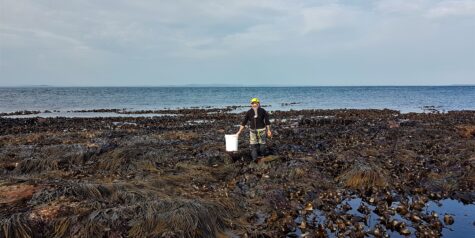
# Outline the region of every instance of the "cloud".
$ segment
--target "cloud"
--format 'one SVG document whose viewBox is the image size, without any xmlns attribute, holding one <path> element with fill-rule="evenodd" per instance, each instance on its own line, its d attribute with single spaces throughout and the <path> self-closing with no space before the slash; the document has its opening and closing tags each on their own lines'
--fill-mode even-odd
<svg viewBox="0 0 475 238">
<path fill-rule="evenodd" d="M 317 7 L 305 8 L 301 10 L 301 14 L 303 18 L 302 32 L 306 34 L 339 27 L 350 26 L 354 23 L 356 18 L 360 13 L 358 10 L 336 4 L 332 4 L 328 5 L 320 6 Z"/>
<path fill-rule="evenodd" d="M 66 47 L 69 49 L 74 49 L 89 50 L 88 46 L 78 39 L 42 30 L 37 29 L 15 28 L 0 25 L 0 35 L 12 37 L 10 40 L 5 40 L 2 44 L 3 47 L 20 48 L 26 48 L 32 46 L 32 42 L 36 43 L 40 42 L 44 45 L 48 45 L 48 48 L 58 47 L 58 44 Z M 3 45 L 4 44 L 9 44 L 7 45 Z"/>
<path fill-rule="evenodd" d="M 168 84 L 180 82 L 207 83 L 232 76 L 234 81 L 242 78 L 251 79 L 254 72 L 265 76 L 262 80 L 284 79 L 290 75 L 299 75 L 295 82 L 321 84 L 337 82 L 344 83 L 359 78 L 362 84 L 369 84 L 383 77 L 388 84 L 402 78 L 414 78 L 418 76 L 448 75 L 449 70 L 460 78 L 475 78 L 470 67 L 475 64 L 475 56 L 466 52 L 474 52 L 475 32 L 466 29 L 473 29 L 475 20 L 474 1 L 406 0 L 354 1 L 323 0 L 319 1 L 254 0 L 228 1 L 204 0 L 199 2 L 186 0 L 168 1 L 131 1 L 127 0 L 107 1 L 79 0 L 64 1 L 0 0 L 0 58 L 3 76 L 0 80 L 0 85 L 9 83 L 14 78 L 26 83 L 37 80 L 69 83 L 80 78 L 86 84 L 94 84 L 100 81 L 106 84 Z M 430 79 L 418 79 L 426 83 Z"/>
<path fill-rule="evenodd" d="M 383 0 L 379 1 L 375 1 L 375 9 L 379 11 L 384 13 L 399 14 L 416 14 L 422 11 L 428 7 L 429 6 L 430 6 L 433 1 L 425 0 L 413 0 L 409 1 L 405 0 Z"/>
<path fill-rule="evenodd" d="M 426 16 L 432 18 L 437 18 L 455 16 L 475 16 L 475 1 L 442 1 L 437 4 L 431 8 L 427 11 Z"/>
</svg>

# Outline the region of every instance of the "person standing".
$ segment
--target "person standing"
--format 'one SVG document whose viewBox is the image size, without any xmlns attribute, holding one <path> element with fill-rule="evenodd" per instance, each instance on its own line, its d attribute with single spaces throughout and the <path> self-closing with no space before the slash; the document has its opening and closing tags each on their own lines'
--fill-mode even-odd
<svg viewBox="0 0 475 238">
<path fill-rule="evenodd" d="M 272 137 L 272 133 L 270 127 L 269 114 L 265 109 L 260 106 L 260 100 L 257 98 L 252 98 L 250 102 L 252 107 L 246 113 L 241 123 L 239 130 L 236 134 L 239 136 L 241 134 L 248 122 L 250 122 L 250 141 L 251 155 L 253 160 L 257 160 L 257 157 L 265 154 L 266 146 L 266 137 Z"/>
</svg>

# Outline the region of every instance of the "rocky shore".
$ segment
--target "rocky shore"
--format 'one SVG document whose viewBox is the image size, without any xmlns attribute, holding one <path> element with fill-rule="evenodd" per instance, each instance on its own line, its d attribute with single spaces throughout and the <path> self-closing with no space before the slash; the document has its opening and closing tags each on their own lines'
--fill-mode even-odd
<svg viewBox="0 0 475 238">
<path fill-rule="evenodd" d="M 269 154 L 255 162 L 250 159 L 247 135 L 240 137 L 239 153 L 229 153 L 224 150 L 224 135 L 236 132 L 242 115 L 226 109 L 211 109 L 160 110 L 160 113 L 176 114 L 157 117 L 75 118 L 0 118 L 0 237 L 365 237 L 406 236 L 429 237 L 451 237 L 464 217 L 430 206 L 452 200 L 473 212 L 475 196 L 475 111 L 453 111 L 445 113 L 401 113 L 391 110 L 324 110 L 274 111 L 271 116 L 275 135 L 268 143 Z M 468 223 L 468 229 L 474 229 L 473 220 Z"/>
</svg>

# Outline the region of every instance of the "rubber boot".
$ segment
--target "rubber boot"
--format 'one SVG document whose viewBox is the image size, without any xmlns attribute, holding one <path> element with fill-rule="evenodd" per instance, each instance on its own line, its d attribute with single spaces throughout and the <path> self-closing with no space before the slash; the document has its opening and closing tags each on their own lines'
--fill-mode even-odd
<svg viewBox="0 0 475 238">
<path fill-rule="evenodd" d="M 259 156 L 265 156 L 267 155 L 266 146 L 265 144 L 259 144 Z"/>
<path fill-rule="evenodd" d="M 259 144 L 252 144 L 250 145 L 251 147 L 251 156 L 253 161 L 256 161 L 258 156 Z"/>
</svg>

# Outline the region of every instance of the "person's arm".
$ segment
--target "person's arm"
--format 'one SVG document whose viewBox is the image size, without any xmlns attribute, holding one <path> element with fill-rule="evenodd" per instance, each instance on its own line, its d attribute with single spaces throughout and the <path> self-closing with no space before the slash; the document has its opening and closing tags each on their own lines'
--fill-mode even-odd
<svg viewBox="0 0 475 238">
<path fill-rule="evenodd" d="M 247 111 L 241 123 L 239 130 L 236 134 L 239 136 L 242 131 L 244 130 L 245 126 L 249 120 L 249 114 Z"/>
<path fill-rule="evenodd" d="M 245 126 L 241 125 L 240 126 L 240 127 L 237 133 L 235 134 L 239 136 L 242 131 L 244 130 Z"/>
<path fill-rule="evenodd" d="M 272 137 L 271 124 L 269 118 L 269 114 L 266 110 L 265 113 L 265 118 L 264 118 L 267 130 L 267 133 L 268 137 Z"/>
</svg>

